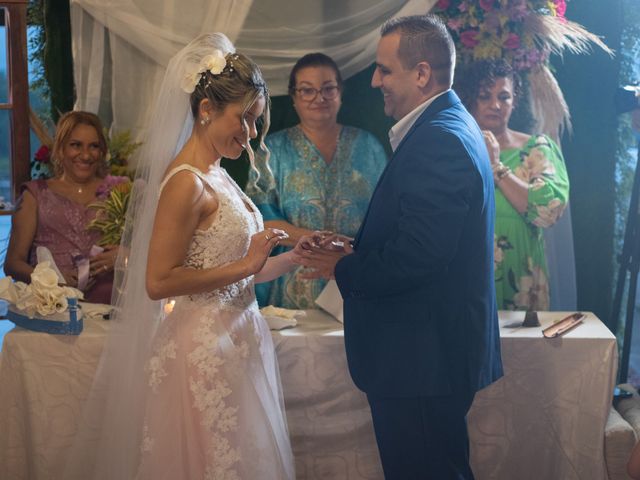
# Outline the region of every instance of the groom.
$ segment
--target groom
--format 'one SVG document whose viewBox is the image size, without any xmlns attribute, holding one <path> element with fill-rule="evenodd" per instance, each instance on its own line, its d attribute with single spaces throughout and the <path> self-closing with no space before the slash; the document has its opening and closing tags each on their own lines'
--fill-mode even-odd
<svg viewBox="0 0 640 480">
<path fill-rule="evenodd" d="M 382 90 L 386 114 L 398 120 L 389 133 L 394 155 L 378 183 L 365 218 L 351 250 L 335 254 L 318 248 L 310 250 L 305 264 L 316 269 L 315 276 L 334 276 L 344 299 L 345 341 L 350 372 L 357 386 L 367 394 L 386 480 L 438 479 L 471 479 L 466 416 L 476 392 L 502 376 L 493 273 L 494 188 L 488 155 L 479 128 L 451 88 L 456 57 L 453 42 L 443 23 L 433 15 L 396 18 L 382 25 L 372 86 Z"/>
</svg>

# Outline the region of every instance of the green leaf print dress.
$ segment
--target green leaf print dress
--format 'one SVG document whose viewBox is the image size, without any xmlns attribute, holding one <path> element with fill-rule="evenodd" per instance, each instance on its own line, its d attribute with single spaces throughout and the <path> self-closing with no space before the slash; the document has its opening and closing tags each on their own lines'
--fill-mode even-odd
<svg viewBox="0 0 640 480">
<path fill-rule="evenodd" d="M 549 294 L 548 275 L 542 229 L 553 225 L 562 214 L 569 198 L 569 181 L 562 154 L 557 144 L 545 135 L 534 135 L 521 149 L 507 149 L 500 152 L 501 162 L 510 168 L 515 175 L 529 185 L 527 212 L 523 214 L 518 213 L 496 184 L 496 216 L 494 246 L 494 258 L 495 280 L 498 308 L 506 310 L 549 310 Z"/>
</svg>

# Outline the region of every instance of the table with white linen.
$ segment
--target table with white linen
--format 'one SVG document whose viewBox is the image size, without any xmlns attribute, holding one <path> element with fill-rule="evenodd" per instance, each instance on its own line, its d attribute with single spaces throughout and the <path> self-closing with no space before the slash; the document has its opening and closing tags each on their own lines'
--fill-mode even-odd
<svg viewBox="0 0 640 480">
<path fill-rule="evenodd" d="M 568 313 L 540 312 L 539 316 L 542 327 L 509 329 L 508 325 L 524 319 L 524 312 L 500 312 L 502 358 L 505 374 L 503 378 L 477 394 L 468 416 L 472 466 L 479 480 L 495 479 L 542 480 L 601 480 L 607 478 L 604 456 L 604 431 L 611 404 L 617 369 L 617 346 L 615 337 L 595 315 L 588 313 L 584 323 L 559 338 L 549 339 L 543 337 L 540 331 Z"/>
<path fill-rule="evenodd" d="M 477 479 L 514 479 L 577 480 L 606 478 L 603 453 L 604 428 L 609 410 L 617 363 L 616 339 L 594 315 L 589 314 L 584 324 L 557 339 L 543 339 L 540 327 L 527 329 L 505 327 L 522 317 L 522 313 L 501 312 L 501 342 L 506 376 L 477 395 L 469 416 L 472 463 Z M 0 479 L 58 479 L 76 428 L 78 415 L 89 390 L 108 326 L 105 321 L 86 321 L 84 332 L 78 337 L 42 334 L 16 328 L 6 335 L 0 361 Z M 382 479 L 382 474 L 365 396 L 355 388 L 348 374 L 343 344 L 342 326 L 321 312 L 312 311 L 296 328 L 273 332 L 280 367 L 289 427 L 299 479 Z M 543 327 L 562 317 L 562 313 L 539 313 Z"/>
</svg>

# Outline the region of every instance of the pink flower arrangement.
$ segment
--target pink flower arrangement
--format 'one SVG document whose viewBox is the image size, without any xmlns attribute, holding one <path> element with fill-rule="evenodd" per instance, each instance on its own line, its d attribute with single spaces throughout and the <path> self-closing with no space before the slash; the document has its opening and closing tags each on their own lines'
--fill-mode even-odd
<svg viewBox="0 0 640 480">
<path fill-rule="evenodd" d="M 564 20 L 566 9 L 566 0 L 438 0 L 433 12 L 442 17 L 451 32 L 458 49 L 458 54 L 462 62 L 494 58 L 504 58 L 512 63 L 519 71 L 527 71 L 538 65 L 545 64 L 549 57 L 549 52 L 543 44 L 537 43 L 525 27 L 528 18 L 533 15 L 548 15 Z"/>
</svg>

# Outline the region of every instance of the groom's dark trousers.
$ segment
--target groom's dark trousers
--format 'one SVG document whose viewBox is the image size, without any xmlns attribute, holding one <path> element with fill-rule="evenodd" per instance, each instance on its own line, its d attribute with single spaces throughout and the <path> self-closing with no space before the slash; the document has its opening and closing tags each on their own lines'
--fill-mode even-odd
<svg viewBox="0 0 640 480">
<path fill-rule="evenodd" d="M 471 479 L 472 475 L 468 463 L 468 442 L 465 416 L 476 391 L 502 376 L 493 272 L 494 185 L 487 152 L 481 132 L 454 92 L 449 90 L 434 100 L 418 118 L 397 147 L 374 192 L 365 218 L 354 243 L 355 252 L 342 258 L 336 266 L 335 277 L 344 299 L 345 343 L 350 372 L 357 386 L 368 394 L 386 479 Z"/>
<path fill-rule="evenodd" d="M 465 416 L 472 402 L 472 397 L 435 396 L 429 397 L 381 398 L 368 396 L 378 445 L 386 480 L 421 480 L 430 479 L 445 480 L 474 479 L 469 465 L 469 446 Z"/>
</svg>

